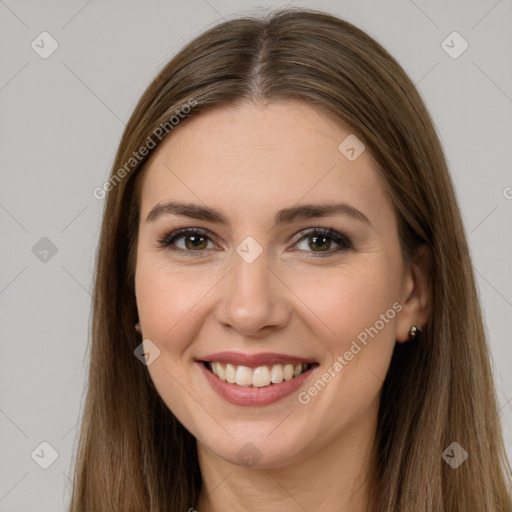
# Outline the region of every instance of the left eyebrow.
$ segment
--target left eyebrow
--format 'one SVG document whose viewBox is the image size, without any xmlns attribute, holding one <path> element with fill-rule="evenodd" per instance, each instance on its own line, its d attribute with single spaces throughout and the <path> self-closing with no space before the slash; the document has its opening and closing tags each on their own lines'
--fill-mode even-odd
<svg viewBox="0 0 512 512">
<path fill-rule="evenodd" d="M 332 216 L 338 214 L 349 216 L 355 219 L 363 222 L 371 226 L 371 222 L 363 213 L 347 203 L 331 203 L 327 204 L 309 204 L 282 209 L 275 215 L 275 224 L 279 225 L 291 223 L 298 219 L 305 219 Z M 222 213 L 212 208 L 192 203 L 169 202 L 161 204 L 156 204 L 147 216 L 146 222 L 150 222 L 165 214 L 186 216 L 191 218 L 208 221 L 229 226 L 231 224 Z"/>
<path fill-rule="evenodd" d="M 332 203 L 330 204 L 308 204 L 290 208 L 283 209 L 278 212 L 275 219 L 276 224 L 290 223 L 298 219 L 306 219 L 311 218 L 332 216 L 339 214 L 350 216 L 367 224 L 371 225 L 370 221 L 363 213 L 347 203 Z"/>
</svg>

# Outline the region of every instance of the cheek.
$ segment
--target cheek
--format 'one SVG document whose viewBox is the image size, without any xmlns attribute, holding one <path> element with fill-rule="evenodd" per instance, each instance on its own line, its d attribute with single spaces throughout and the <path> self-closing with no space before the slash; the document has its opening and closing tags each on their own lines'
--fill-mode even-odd
<svg viewBox="0 0 512 512">
<path fill-rule="evenodd" d="M 204 273 L 188 273 L 185 277 L 182 271 L 170 270 L 170 266 L 143 254 L 138 260 L 136 275 L 137 306 L 144 337 L 154 342 L 160 351 L 159 356 L 147 368 L 154 385 L 165 404 L 178 417 L 181 422 L 190 426 L 195 426 L 195 417 L 193 409 L 196 402 L 190 398 L 196 394 L 190 387 L 190 372 L 194 364 L 191 360 L 191 343 L 197 336 L 201 325 L 197 316 L 201 310 L 201 301 L 214 284 L 213 280 Z M 189 393 L 183 393 L 186 388 Z"/>
<path fill-rule="evenodd" d="M 363 414 L 377 398 L 386 375 L 396 341 L 395 333 L 396 317 L 402 306 L 397 302 L 399 286 L 399 266 L 390 266 L 384 262 L 373 261 L 372 264 L 344 269 L 331 274 L 321 293 L 310 288 L 308 299 L 315 312 L 330 329 L 317 330 L 317 338 L 330 355 L 323 365 L 323 371 L 318 373 L 317 379 L 328 382 L 325 386 L 316 380 L 301 397 L 301 403 L 310 404 L 315 413 L 333 433 L 345 428 L 354 418 Z"/>
<path fill-rule="evenodd" d="M 314 304 L 314 311 L 330 329 L 317 330 L 317 338 L 330 355 L 324 364 L 323 372 L 319 372 L 318 379 L 325 378 L 329 382 L 324 391 L 322 385 L 314 385 L 305 392 L 309 395 L 301 398 L 317 402 L 313 406 L 318 414 L 334 429 L 343 428 L 350 419 L 362 414 L 377 397 L 387 372 L 396 341 L 396 318 L 401 306 L 397 301 L 399 296 L 400 268 L 397 263 L 376 256 L 363 262 L 337 269 L 328 276 L 328 282 L 318 284 L 323 286 L 309 287 L 308 304 Z"/>
<path fill-rule="evenodd" d="M 399 297 L 399 284 L 398 269 L 376 259 L 362 264 L 342 266 L 334 271 L 326 270 L 313 280 L 305 278 L 298 280 L 294 290 L 301 299 L 322 322 L 316 334 L 325 333 L 321 338 L 331 353 L 339 353 L 348 350 L 347 346 L 362 333 L 361 339 L 368 328 L 372 328 L 377 322 L 377 328 L 384 338 L 394 338 L 394 327 L 396 311 L 392 306 Z"/>
<path fill-rule="evenodd" d="M 144 330 L 144 335 L 158 343 L 161 348 L 167 351 L 179 352 L 184 349 L 185 342 L 191 338 L 192 330 L 197 323 L 192 320 L 200 308 L 201 301 L 215 284 L 215 280 L 205 272 L 189 272 L 185 274 L 160 261 L 155 262 L 148 257 L 139 259 L 136 275 L 137 305 L 140 320 Z"/>
</svg>

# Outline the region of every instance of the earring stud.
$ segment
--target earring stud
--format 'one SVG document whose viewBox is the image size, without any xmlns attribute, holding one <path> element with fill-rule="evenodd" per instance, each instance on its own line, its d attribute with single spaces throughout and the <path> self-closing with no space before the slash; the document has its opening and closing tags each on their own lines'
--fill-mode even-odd
<svg viewBox="0 0 512 512">
<path fill-rule="evenodd" d="M 417 339 L 422 330 L 422 329 L 414 325 L 412 327 L 411 325 L 410 331 L 409 333 L 410 337 L 409 341 L 413 341 Z"/>
</svg>

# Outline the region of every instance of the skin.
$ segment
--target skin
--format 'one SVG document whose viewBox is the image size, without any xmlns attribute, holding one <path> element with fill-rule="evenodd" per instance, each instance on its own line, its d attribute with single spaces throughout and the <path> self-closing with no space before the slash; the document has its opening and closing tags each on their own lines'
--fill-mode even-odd
<svg viewBox="0 0 512 512">
<path fill-rule="evenodd" d="M 248 102 L 208 111 L 176 128 L 151 158 L 143 181 L 136 270 L 136 297 L 143 338 L 153 341 L 161 353 L 147 368 L 157 390 L 171 411 L 198 440 L 198 453 L 204 485 L 197 508 L 199 512 L 228 510 L 275 511 L 363 511 L 368 499 L 365 478 L 372 463 L 371 450 L 375 435 L 380 394 L 395 343 L 407 341 L 411 325 L 424 326 L 429 315 L 429 292 L 425 271 L 419 259 L 404 267 L 393 209 L 368 148 L 354 161 L 349 161 L 337 147 L 352 132 L 348 126 L 297 100 L 264 105 Z M 251 407 L 230 404 L 214 392 L 195 359 L 224 349 L 249 353 L 276 352 L 300 356 L 320 363 L 300 391 L 308 390 L 365 329 L 371 326 L 397 302 L 402 309 L 364 346 L 308 404 L 301 404 L 295 392 L 271 405 Z M 364 214 L 371 223 L 341 213 L 327 217 L 296 220 L 290 224 L 274 225 L 276 211 L 299 204 L 346 202 Z M 173 200 L 207 205 L 225 214 L 231 225 L 167 214 L 146 222 L 146 217 L 155 205 Z M 160 246 L 158 241 L 174 230 L 187 227 L 208 229 L 209 237 L 196 250 L 188 237 L 175 239 L 174 246 L 194 254 L 190 256 Z M 296 236 L 301 230 L 317 227 L 331 228 L 349 237 L 354 248 L 333 252 L 340 245 L 331 238 L 316 245 L 310 235 Z M 255 239 L 264 251 L 250 264 L 240 257 L 235 248 L 249 235 Z M 250 441 L 260 459 L 252 466 L 245 465 L 236 454 Z"/>
</svg>

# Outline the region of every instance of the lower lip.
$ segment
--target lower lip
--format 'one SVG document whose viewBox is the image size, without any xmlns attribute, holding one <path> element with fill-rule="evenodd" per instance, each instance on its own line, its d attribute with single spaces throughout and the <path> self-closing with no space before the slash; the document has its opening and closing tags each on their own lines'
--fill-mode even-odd
<svg viewBox="0 0 512 512">
<path fill-rule="evenodd" d="M 198 362 L 205 376 L 212 387 L 220 396 L 232 404 L 244 406 L 259 406 L 271 404 L 291 394 L 299 389 L 309 377 L 313 370 L 310 369 L 299 376 L 278 384 L 273 384 L 263 387 L 245 386 L 241 386 L 223 381 L 207 368 L 205 366 L 203 362 Z"/>
</svg>

